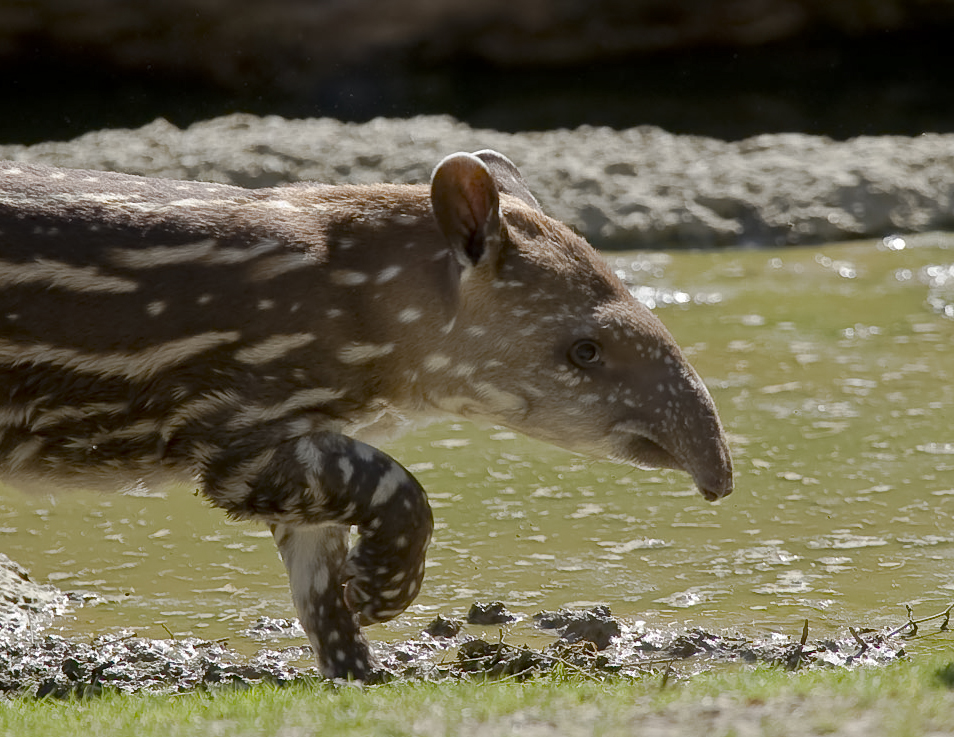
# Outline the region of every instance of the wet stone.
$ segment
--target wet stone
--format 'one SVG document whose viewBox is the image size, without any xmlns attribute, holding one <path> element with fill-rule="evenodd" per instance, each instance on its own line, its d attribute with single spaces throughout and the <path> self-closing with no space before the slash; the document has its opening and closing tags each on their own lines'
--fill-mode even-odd
<svg viewBox="0 0 954 737">
<path fill-rule="evenodd" d="M 467 623 L 478 625 L 488 625 L 503 624 L 515 621 L 517 618 L 510 613 L 502 602 L 492 602 L 485 604 L 476 601 L 471 607 L 466 618 Z"/>
</svg>

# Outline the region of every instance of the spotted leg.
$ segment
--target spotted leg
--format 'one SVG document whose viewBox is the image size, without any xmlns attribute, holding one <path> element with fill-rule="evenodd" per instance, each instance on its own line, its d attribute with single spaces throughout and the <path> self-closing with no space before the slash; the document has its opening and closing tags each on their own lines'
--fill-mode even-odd
<svg viewBox="0 0 954 737">
<path fill-rule="evenodd" d="M 342 595 L 341 582 L 344 563 L 348 552 L 349 526 L 332 523 L 308 526 L 276 524 L 271 525 L 272 533 L 288 573 L 293 600 L 302 626 L 309 637 L 322 673 L 329 677 L 351 677 L 357 680 L 365 680 L 372 669 L 369 646 L 361 633 L 353 611 L 347 606 Z"/>
<path fill-rule="evenodd" d="M 417 595 L 423 576 L 425 555 L 434 522 L 423 488 L 402 466 L 381 451 L 346 436 L 329 432 L 313 432 L 277 441 L 260 428 L 212 455 L 203 472 L 205 492 L 233 516 L 262 519 L 270 524 L 289 574 L 293 598 L 303 626 L 313 643 L 321 670 L 327 677 L 365 679 L 370 668 L 370 656 L 359 626 L 389 620 L 404 611 Z M 347 552 L 348 526 L 357 525 L 359 537 L 354 547 Z"/>
</svg>

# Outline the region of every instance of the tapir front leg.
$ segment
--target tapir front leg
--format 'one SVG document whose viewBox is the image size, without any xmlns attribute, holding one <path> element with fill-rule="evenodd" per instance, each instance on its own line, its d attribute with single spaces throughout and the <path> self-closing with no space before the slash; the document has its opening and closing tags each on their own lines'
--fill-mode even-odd
<svg viewBox="0 0 954 737">
<path fill-rule="evenodd" d="M 351 677 L 357 680 L 365 680 L 371 669 L 370 649 L 361 632 L 354 613 L 346 604 L 342 595 L 342 571 L 348 551 L 349 526 L 332 523 L 319 525 L 303 526 L 271 524 L 272 533 L 287 571 L 293 600 L 302 626 L 310 640 L 322 673 L 329 677 Z"/>
<path fill-rule="evenodd" d="M 380 450 L 333 432 L 314 432 L 249 448 L 254 438 L 249 436 L 212 456 L 203 473 L 207 495 L 234 516 L 268 521 L 289 573 L 293 598 L 303 626 L 315 648 L 320 668 L 327 677 L 365 679 L 371 667 L 368 647 L 360 633 L 360 625 L 390 620 L 405 610 L 418 594 L 424 571 L 424 559 L 434 523 L 423 487 L 399 464 Z M 347 543 L 349 525 L 357 525 L 359 538 L 349 553 Z M 260 444 L 268 439 L 266 428 L 256 433 Z"/>
</svg>

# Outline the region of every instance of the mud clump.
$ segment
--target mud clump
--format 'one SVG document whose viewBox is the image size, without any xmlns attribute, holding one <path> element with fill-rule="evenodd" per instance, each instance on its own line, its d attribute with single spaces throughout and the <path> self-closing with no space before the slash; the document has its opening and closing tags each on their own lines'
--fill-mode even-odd
<svg viewBox="0 0 954 737">
<path fill-rule="evenodd" d="M 491 602 L 487 604 L 476 602 L 471 606 L 466 619 L 467 623 L 478 625 L 489 625 L 504 624 L 516 621 L 516 617 L 510 613 L 502 602 Z"/>
<path fill-rule="evenodd" d="M 545 670 L 551 665 L 545 656 L 527 647 L 516 647 L 503 643 L 491 644 L 481 639 L 474 639 L 461 645 L 455 667 L 463 674 L 476 675 L 483 678 L 515 677 L 519 679 L 528 678 L 535 673 Z"/>
<path fill-rule="evenodd" d="M 562 640 L 569 644 L 583 641 L 593 643 L 599 651 L 606 649 L 614 638 L 619 637 L 622 633 L 620 623 L 610 615 L 610 609 L 605 606 L 597 606 L 587 610 L 561 610 L 554 612 L 541 612 L 533 616 L 534 624 L 542 629 L 556 630 Z"/>
<path fill-rule="evenodd" d="M 436 638 L 452 638 L 456 637 L 460 634 L 462 627 L 462 623 L 458 620 L 446 618 L 442 615 L 438 615 L 428 626 L 424 631 L 427 635 Z"/>
</svg>

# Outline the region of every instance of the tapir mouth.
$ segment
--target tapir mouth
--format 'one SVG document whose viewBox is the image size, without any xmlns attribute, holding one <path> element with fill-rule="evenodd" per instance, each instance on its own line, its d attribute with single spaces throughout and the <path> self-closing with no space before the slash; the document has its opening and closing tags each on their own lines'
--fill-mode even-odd
<svg viewBox="0 0 954 737">
<path fill-rule="evenodd" d="M 624 452 L 618 455 L 617 459 L 640 467 L 652 469 L 665 468 L 684 471 L 692 477 L 701 495 L 709 502 L 716 501 L 730 494 L 733 489 L 732 469 L 727 453 L 718 453 L 719 461 L 715 463 L 702 463 L 681 457 L 649 437 L 627 433 Z"/>
</svg>

